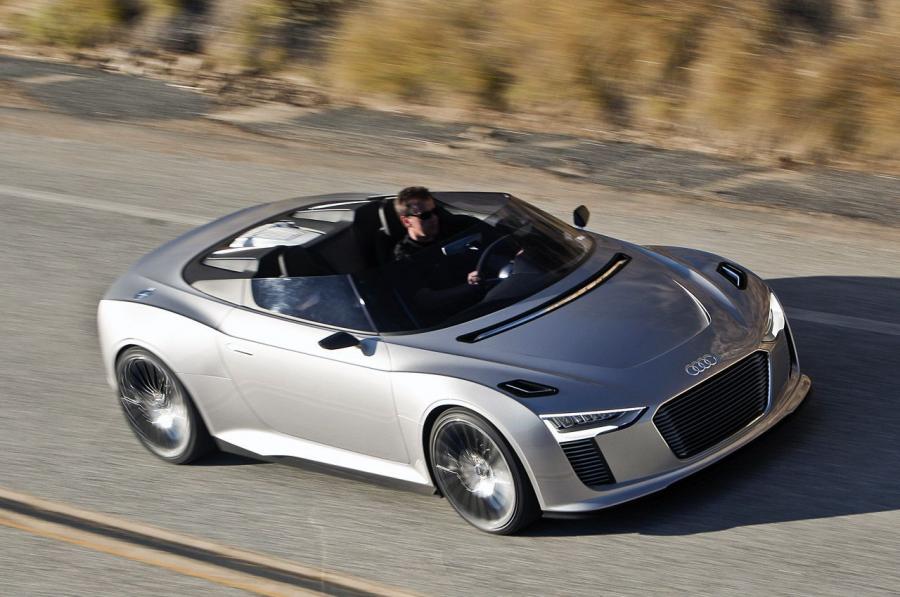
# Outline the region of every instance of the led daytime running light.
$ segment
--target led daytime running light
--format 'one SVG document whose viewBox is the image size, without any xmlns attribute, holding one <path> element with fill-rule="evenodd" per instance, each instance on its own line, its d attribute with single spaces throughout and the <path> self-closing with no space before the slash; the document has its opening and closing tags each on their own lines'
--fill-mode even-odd
<svg viewBox="0 0 900 597">
<path fill-rule="evenodd" d="M 773 341 L 777 338 L 779 333 L 783 330 L 786 324 L 786 317 L 782 306 L 775 295 L 770 292 L 769 298 L 770 302 L 770 306 L 767 324 L 767 329 L 764 341 Z"/>
<path fill-rule="evenodd" d="M 618 429 L 630 425 L 635 422 L 646 409 L 642 407 L 611 411 L 600 411 L 576 413 L 568 413 L 541 415 L 541 419 L 553 430 L 558 433 L 567 434 L 573 432 L 590 432 L 601 433 Z"/>
<path fill-rule="evenodd" d="M 558 430 L 564 430 L 586 425 L 614 419 L 622 414 L 618 412 L 611 412 L 609 413 L 592 413 L 568 415 L 547 418 Z"/>
</svg>

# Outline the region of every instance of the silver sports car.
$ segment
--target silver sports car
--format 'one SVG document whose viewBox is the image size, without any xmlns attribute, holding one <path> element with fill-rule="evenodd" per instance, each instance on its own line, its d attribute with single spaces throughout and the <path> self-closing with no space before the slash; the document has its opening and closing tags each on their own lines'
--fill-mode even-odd
<svg viewBox="0 0 900 597">
<path fill-rule="evenodd" d="M 410 256 L 397 260 L 394 248 L 407 234 L 391 197 L 344 194 L 294 199 L 248 208 L 198 228 L 146 255 L 114 284 L 99 304 L 98 322 L 104 362 L 131 429 L 150 452 L 173 463 L 186 463 L 215 448 L 276 459 L 297 459 L 414 486 L 443 495 L 465 520 L 488 533 L 514 533 L 543 514 L 569 515 L 600 509 L 658 491 L 739 449 L 795 410 L 810 390 L 810 379 L 802 374 L 783 308 L 768 286 L 746 268 L 712 254 L 686 248 L 636 245 L 583 230 L 588 214 L 584 207 L 575 210 L 573 227 L 506 193 L 436 192 L 434 214 L 448 233 Z"/>
</svg>

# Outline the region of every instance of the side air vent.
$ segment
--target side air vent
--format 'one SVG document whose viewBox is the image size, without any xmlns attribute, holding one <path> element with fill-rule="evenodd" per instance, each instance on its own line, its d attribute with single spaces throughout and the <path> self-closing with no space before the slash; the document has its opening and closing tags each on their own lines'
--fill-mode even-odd
<svg viewBox="0 0 900 597">
<path fill-rule="evenodd" d="M 742 269 L 735 265 L 727 262 L 721 262 L 717 268 L 717 272 L 730 281 L 733 285 L 742 290 L 746 288 L 747 282 L 747 274 Z"/>
<path fill-rule="evenodd" d="M 498 386 L 499 388 L 519 397 L 530 398 L 552 395 L 558 394 L 558 389 L 553 387 L 538 383 L 520 379 L 499 383 Z"/>
<path fill-rule="evenodd" d="M 560 444 L 576 474 L 583 483 L 590 487 L 615 483 L 615 479 L 599 448 L 593 438 L 586 439 Z"/>
</svg>

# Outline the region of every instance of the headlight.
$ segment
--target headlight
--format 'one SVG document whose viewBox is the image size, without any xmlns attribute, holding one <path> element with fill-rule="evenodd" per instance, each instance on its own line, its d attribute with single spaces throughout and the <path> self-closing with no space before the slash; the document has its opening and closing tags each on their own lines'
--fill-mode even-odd
<svg viewBox="0 0 900 597">
<path fill-rule="evenodd" d="M 617 410 L 539 415 L 551 431 L 557 434 L 566 434 L 565 441 L 577 438 L 567 435 L 576 432 L 578 436 L 592 436 L 627 427 L 636 421 L 646 409 L 646 407 Z"/>
<path fill-rule="evenodd" d="M 769 308 L 769 313 L 766 333 L 764 337 L 764 341 L 773 341 L 777 338 L 779 333 L 784 329 L 786 321 L 783 308 L 774 293 L 770 292 L 769 299 L 770 303 Z"/>
</svg>

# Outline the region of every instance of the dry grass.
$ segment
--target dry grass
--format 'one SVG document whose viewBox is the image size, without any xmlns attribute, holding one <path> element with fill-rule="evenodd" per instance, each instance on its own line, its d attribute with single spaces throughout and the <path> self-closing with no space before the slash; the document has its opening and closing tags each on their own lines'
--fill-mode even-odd
<svg viewBox="0 0 900 597">
<path fill-rule="evenodd" d="M 30 40 L 51 44 L 92 45 L 120 37 L 178 49 L 200 49 L 213 64 L 239 65 L 262 71 L 319 65 L 315 75 L 352 94 L 388 94 L 406 101 L 544 115 L 547 123 L 555 118 L 602 123 L 607 128 L 691 137 L 752 151 L 763 149 L 815 160 L 849 156 L 876 159 L 900 156 L 900 0 L 411 0 L 207 0 L 203 14 L 189 14 L 186 0 L 0 0 L 0 6 L 24 6 L 13 27 Z M 198 43 L 165 45 L 187 22 Z"/>
<path fill-rule="evenodd" d="M 302 60 L 316 62 L 322 55 L 321 38 L 332 29 L 339 13 L 355 0 L 222 0 L 210 3 L 209 19 L 211 34 L 205 49 L 215 62 L 222 64 L 234 64 L 261 71 L 270 71 L 288 66 L 291 61 Z"/>
<path fill-rule="evenodd" d="M 90 46 L 108 42 L 116 38 L 122 31 L 122 26 L 132 15 L 130 8 L 127 4 L 118 0 L 44 0 L 34 3 L 27 12 L 22 13 L 15 24 L 20 30 L 25 38 L 33 42 L 51 45 L 76 46 Z"/>
<path fill-rule="evenodd" d="M 277 0 L 233 0 L 226 2 L 218 2 L 212 10 L 211 19 L 219 34 L 210 39 L 206 50 L 218 64 L 234 64 L 254 69 L 269 70 L 282 64 L 287 56 L 279 35 L 279 28 L 288 17 L 288 3 Z"/>
<path fill-rule="evenodd" d="M 744 3 L 707 0 L 457 0 L 377 0 L 347 17 L 330 57 L 333 78 L 348 89 L 393 94 L 404 99 L 430 103 L 464 102 L 490 108 L 600 119 L 612 127 L 682 133 L 701 138 L 737 142 L 749 149 L 765 148 L 816 159 L 854 154 L 869 157 L 896 156 L 900 148 L 900 8 L 898 0 L 871 1 L 777 0 Z"/>
<path fill-rule="evenodd" d="M 139 25 L 138 29 L 157 24 L 175 15 L 180 9 L 182 0 L 38 0 L 26 2 L 19 0 L 1 0 L 0 5 L 0 18 L 9 22 L 10 28 L 22 38 L 33 43 L 69 47 L 88 47 L 126 39 L 134 41 L 133 30 Z"/>
</svg>

